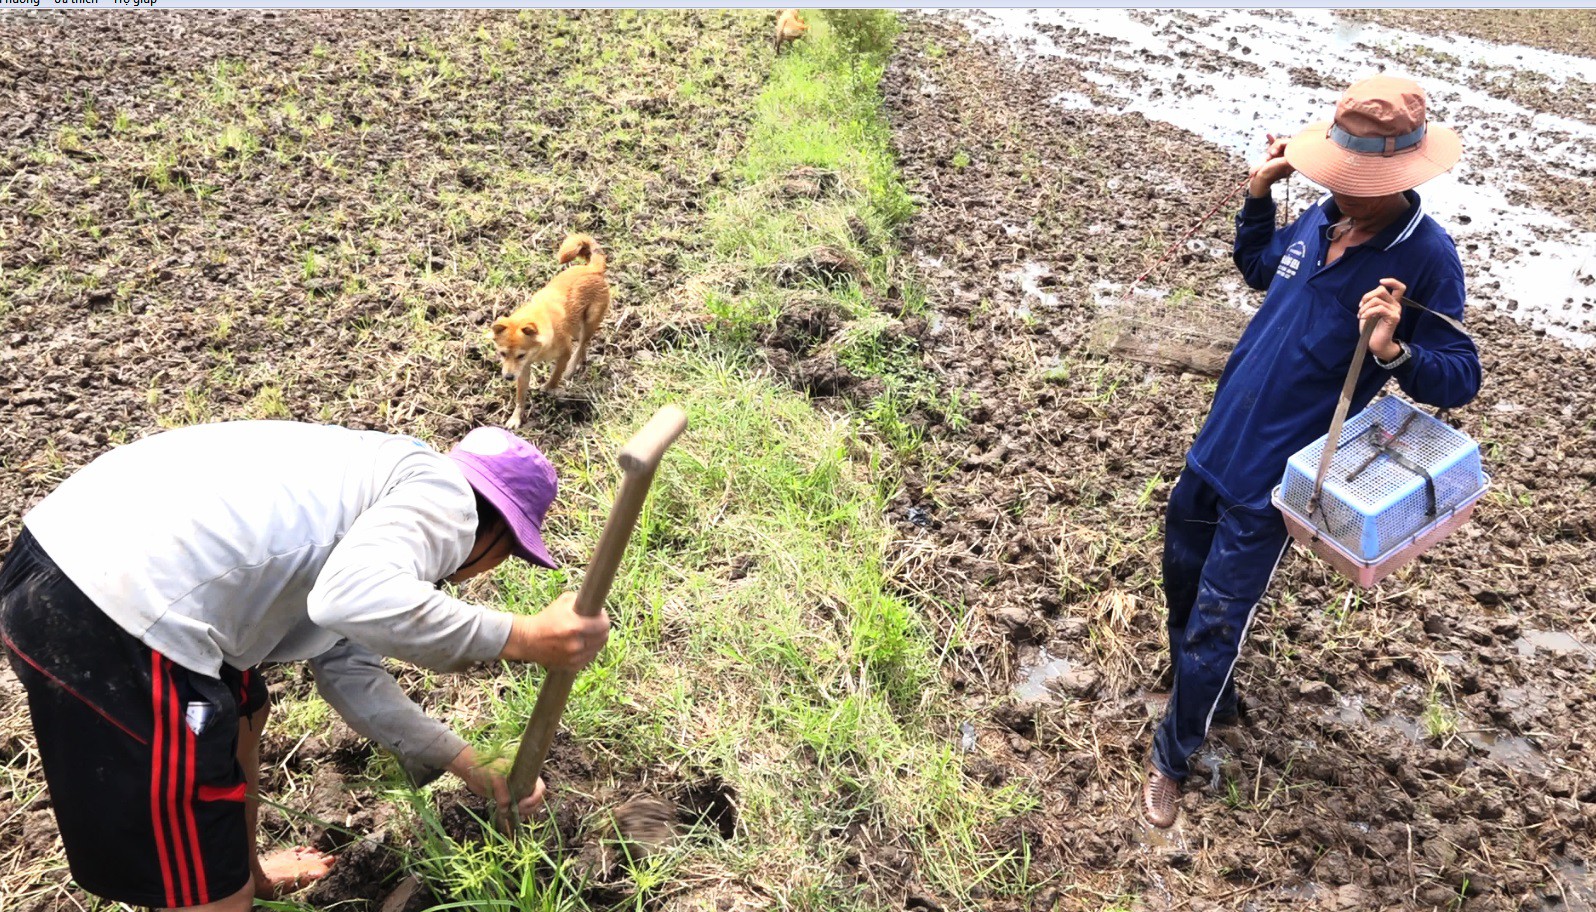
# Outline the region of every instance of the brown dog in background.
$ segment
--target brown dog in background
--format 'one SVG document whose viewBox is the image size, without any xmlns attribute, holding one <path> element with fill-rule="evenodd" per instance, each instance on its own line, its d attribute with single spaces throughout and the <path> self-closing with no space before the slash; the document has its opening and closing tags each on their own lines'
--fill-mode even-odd
<svg viewBox="0 0 1596 912">
<path fill-rule="evenodd" d="M 782 11 L 779 16 L 775 28 L 775 50 L 779 55 L 784 45 L 800 38 L 808 30 L 808 25 L 802 20 L 797 9 L 788 9 Z"/>
<path fill-rule="evenodd" d="M 584 366 L 590 344 L 609 309 L 611 298 L 605 275 L 607 259 L 592 236 L 573 233 L 560 247 L 556 258 L 561 265 L 583 256 L 587 262 L 570 266 L 556 275 L 525 304 L 493 323 L 491 335 L 501 361 L 505 378 L 516 380 L 515 408 L 509 426 L 518 427 L 523 421 L 530 372 L 534 363 L 552 364 L 551 373 L 543 389 L 551 392 L 559 386 L 568 369 L 573 375 Z"/>
</svg>

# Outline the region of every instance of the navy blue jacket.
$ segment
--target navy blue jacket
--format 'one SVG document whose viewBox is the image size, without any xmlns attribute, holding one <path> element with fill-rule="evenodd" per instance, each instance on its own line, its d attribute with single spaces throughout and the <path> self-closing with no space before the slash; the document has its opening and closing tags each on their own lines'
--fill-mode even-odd
<svg viewBox="0 0 1596 912">
<path fill-rule="evenodd" d="M 1211 411 L 1187 458 L 1188 465 L 1236 506 L 1268 510 L 1270 490 L 1280 482 L 1288 457 L 1327 432 L 1361 331 L 1356 314 L 1363 295 L 1389 276 L 1407 284 L 1407 297 L 1461 321 L 1465 295 L 1463 270 L 1451 236 L 1423 212 L 1418 195 L 1409 191 L 1410 210 L 1372 240 L 1351 248 L 1329 266 L 1322 265 L 1329 246 L 1326 229 L 1341 216 L 1329 196 L 1282 230 L 1274 227 L 1276 209 L 1272 198 L 1246 199 L 1237 221 L 1234 261 L 1251 287 L 1269 292 L 1239 340 L 1220 379 Z M 1365 359 L 1349 414 L 1362 410 L 1393 375 L 1410 398 L 1439 408 L 1467 404 L 1478 391 L 1481 373 L 1477 349 L 1468 337 L 1432 315 L 1405 306 L 1395 336 L 1410 348 L 1411 359 L 1391 370 L 1379 366 L 1372 356 Z"/>
</svg>

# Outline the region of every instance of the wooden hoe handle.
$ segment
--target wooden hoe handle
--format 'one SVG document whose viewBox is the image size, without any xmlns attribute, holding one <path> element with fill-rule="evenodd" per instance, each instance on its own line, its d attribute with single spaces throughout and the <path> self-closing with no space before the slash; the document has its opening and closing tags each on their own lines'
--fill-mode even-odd
<svg viewBox="0 0 1596 912">
<path fill-rule="evenodd" d="M 1332 462 L 1339 447 L 1342 427 L 1349 410 L 1351 402 L 1372 335 L 1379 321 L 1370 318 L 1365 323 L 1348 370 L 1322 453 L 1308 507 L 1308 515 L 1312 517 L 1319 511 L 1324 486 Z"/>
<path fill-rule="evenodd" d="M 661 409 L 623 448 L 617 460 L 624 476 L 576 598 L 575 612 L 587 617 L 597 616 L 603 607 L 621 559 L 635 527 L 655 472 L 664 453 L 686 428 L 686 415 L 680 407 L 671 404 Z M 507 815 L 514 822 L 519 802 L 531 794 L 553 740 L 577 673 L 553 668 L 547 674 L 525 730 L 507 781 L 512 801 Z"/>
</svg>

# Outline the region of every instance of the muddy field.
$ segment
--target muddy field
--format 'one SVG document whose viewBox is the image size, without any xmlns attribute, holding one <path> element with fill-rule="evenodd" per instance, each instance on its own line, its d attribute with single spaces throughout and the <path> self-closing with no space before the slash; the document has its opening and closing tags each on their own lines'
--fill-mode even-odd
<svg viewBox="0 0 1596 912">
<path fill-rule="evenodd" d="M 0 541 L 9 544 L 24 504 L 37 500 L 81 454 L 156 423 L 199 419 L 251 405 L 258 417 L 307 414 L 335 423 L 455 436 L 503 409 L 502 388 L 484 381 L 477 333 L 505 303 L 505 287 L 543 269 L 558 241 L 550 224 L 601 234 L 636 225 L 615 278 L 617 299 L 654 300 L 669 287 L 669 266 L 692 250 L 684 231 L 701 204 L 694 189 L 718 180 L 710 155 L 735 151 L 748 83 L 711 82 L 691 101 L 664 90 L 706 68 L 709 49 L 691 52 L 684 28 L 650 48 L 658 79 L 613 78 L 592 105 L 600 64 L 567 67 L 552 56 L 521 53 L 515 39 L 548 34 L 551 46 L 578 49 L 596 40 L 578 13 L 533 21 L 473 14 L 383 17 L 239 15 L 6 19 L 16 55 L 3 87 L 20 104 L 0 133 L 0 167 L 9 197 L 0 310 L 7 415 Z M 564 81 L 537 123 L 510 120 L 503 99 Z M 642 151 L 673 163 L 654 173 L 613 167 Z M 479 71 L 455 71 L 445 52 L 463 47 L 485 59 Z M 61 73 L 74 73 L 75 92 L 42 92 Z M 351 355 L 373 368 L 351 385 L 346 364 Z M 575 400 L 541 418 L 580 417 L 583 403 Z M 597 122 L 607 125 L 611 148 L 588 146 Z M 46 165 L 29 159 L 41 145 L 62 150 Z M 416 354 L 416 332 L 437 343 Z M 642 27 L 618 25 L 618 40 Z"/>
<path fill-rule="evenodd" d="M 1102 353 L 1100 330 L 1133 280 L 1246 172 L 1243 150 L 1126 102 L 1201 92 L 1156 76 L 1169 66 L 1307 85 L 1333 101 L 1337 78 L 1310 68 L 1275 75 L 1244 50 L 1197 45 L 1105 84 L 1101 61 L 1125 51 L 1094 31 L 1042 24 L 1034 30 L 1068 53 L 1042 53 L 982 17 L 909 14 L 883 89 L 899 165 L 919 208 L 899 240 L 930 310 L 894 324 L 953 404 L 911 416 L 926 439 L 892 505 L 904 587 L 966 609 L 938 616 L 960 714 L 941 735 L 961 748 L 970 789 L 1020 784 L 1039 806 L 981 838 L 1030 852 L 1021 889 L 974 888 L 971 909 L 1592 909 L 1596 899 L 1596 361 L 1577 263 L 1567 300 L 1534 312 L 1536 294 L 1515 286 L 1537 242 L 1557 256 L 1588 238 L 1591 173 L 1569 152 L 1551 180 L 1503 139 L 1473 172 L 1484 185 L 1517 168 L 1512 200 L 1480 206 L 1457 232 L 1476 293 L 1468 317 L 1486 368 L 1481 396 L 1450 418 L 1484 445 L 1494 488 L 1463 531 L 1370 594 L 1357 591 L 1299 548 L 1284 563 L 1237 672 L 1246 718 L 1213 734 L 1174 832 L 1150 832 L 1136 815 L 1140 768 L 1166 683 L 1159 570 L 1162 507 L 1212 395 L 1211 362 L 1158 368 Z M 591 421 L 637 357 L 656 357 L 702 315 L 681 309 L 682 263 L 711 256 L 695 245 L 704 203 L 745 141 L 766 38 L 759 20 L 702 13 L 661 20 L 594 13 L 6 17 L 0 70 L 0 546 L 10 545 L 24 509 L 92 455 L 160 426 L 226 417 L 291 417 L 447 438 L 508 416 L 509 400 L 477 337 L 511 289 L 545 274 L 557 224 L 610 237 L 618 317 L 586 380 L 535 413 L 524 434 L 557 442 Z M 314 907 L 387 896 L 403 838 L 370 773 L 384 762 L 344 725 L 330 722 L 269 736 L 265 787 L 295 812 L 263 811 L 266 834 L 348 849 L 336 875 L 307 894 Z M 68 885 L 9 671 L 0 670 L 0 885 L 28 912 L 84 908 Z M 1228 205 L 1144 283 L 1147 294 L 1190 297 L 1219 320 L 1247 298 L 1232 275 Z M 837 314 L 790 311 L 765 342 L 768 367 L 840 414 L 881 388 L 796 355 L 836 330 Z M 923 889 L 910 853 L 849 824 L 850 864 L 898 908 L 954 908 Z M 712 782 L 663 781 L 684 806 L 732 830 L 734 801 Z M 551 769 L 569 783 L 638 778 L 561 743 Z M 1534 111 L 1544 94 L 1485 75 L 1478 91 Z M 280 698 L 310 694 L 308 674 L 286 669 L 273 679 Z M 536 120 L 505 117 L 507 97 L 545 97 Z M 572 832 L 597 795 L 569 799 L 559 829 Z M 432 706 L 473 698 L 405 679 Z M 744 883 L 720 908 L 771 908 Z M 1538 122 L 1519 114 L 1478 128 L 1496 137 Z M 1419 71 L 1449 78 L 1467 64 L 1433 59 Z M 1181 14 L 1157 28 L 1203 28 L 1201 14 Z M 617 68 L 607 56 L 624 44 L 643 56 Z M 458 810 L 445 822 L 460 835 L 474 825 Z M 425 908 L 424 894 L 384 910 Z"/>
<path fill-rule="evenodd" d="M 1586 17 L 1570 16 L 1564 11 L 1543 9 L 1449 10 L 1359 10 L 1336 10 L 1337 15 L 1351 19 L 1382 22 L 1442 38 L 1449 38 L 1461 35 L 1493 42 L 1508 42 L 1572 54 L 1589 54 L 1596 41 L 1596 22 Z"/>
<path fill-rule="evenodd" d="M 1590 515 L 1596 478 L 1596 356 L 1510 319 L 1489 296 L 1473 301 L 1468 321 L 1481 349 L 1486 379 L 1479 398 L 1451 418 L 1485 445 L 1495 489 L 1465 530 L 1371 594 L 1360 593 L 1297 548 L 1284 563 L 1238 670 L 1245 722 L 1216 731 L 1186 794 L 1182 822 L 1172 835 L 1151 833 L 1135 820 L 1138 778 L 1165 677 L 1158 577 L 1162 506 L 1212 394 L 1212 381 L 1194 371 L 1159 370 L 1085 353 L 1107 305 L 1245 172 L 1245 161 L 1210 141 L 1136 113 L 1117 115 L 1053 103 L 1059 96 L 1103 97 L 1084 65 L 1113 43 L 1081 30 L 1050 34 L 1069 53 L 1032 56 L 1021 46 L 977 40 L 953 17 L 916 16 L 885 88 L 903 169 L 922 207 L 907 241 L 937 304 L 924 355 L 947 385 L 976 394 L 963 422 L 936 424 L 939 456 L 902 496 L 907 553 L 919 580 L 978 607 L 988 624 L 953 664 L 975 724 L 974 764 L 991 780 L 1026 779 L 1046 798 L 1025 827 L 1041 841 L 1035 869 L 1061 872 L 1054 885 L 1068 907 L 1097 908 L 1122 897 L 1138 908 L 1589 908 L 1596 894 L 1588 869 L 1596 843 L 1596 790 L 1591 787 L 1596 628 L 1596 520 Z M 1149 284 L 1190 289 L 1201 302 L 1233 295 L 1228 206 Z M 1181 63 L 1193 69 L 1248 68 L 1246 60 L 1195 50 Z M 1171 87 L 1131 81 L 1145 93 Z"/>
<path fill-rule="evenodd" d="M 674 319 L 663 304 L 681 277 L 674 264 L 694 253 L 704 196 L 742 145 L 758 71 L 743 58 L 766 48 L 753 20 L 711 13 L 657 19 L 585 13 L 266 14 L 5 15 L 0 26 L 0 371 L 0 547 L 10 548 L 25 510 L 73 470 L 109 447 L 164 427 L 225 418 L 294 418 L 454 441 L 474 426 L 508 421 L 512 401 L 483 334 L 519 290 L 548 276 L 562 231 L 588 231 L 609 241 L 613 343 L 596 351 L 584 379 L 534 408 L 522 432 L 555 454 L 602 410 L 607 391 L 626 382 L 635 352 L 669 344 Z M 384 770 L 372 747 L 334 720 L 267 731 L 263 786 L 289 810 L 262 809 L 266 837 L 350 849 L 337 874 L 302 897 L 316 905 L 384 898 L 404 857 L 381 846 L 410 848 L 387 824 L 395 811 L 372 772 Z M 25 724 L 25 703 L 8 666 L 0 671 L 0 754 L 10 775 L 0 792 L 0 907 L 27 912 L 83 908 L 84 895 L 70 888 Z M 402 681 L 428 708 L 470 723 L 487 715 L 469 680 L 429 682 L 412 670 Z M 272 671 L 274 699 L 310 699 L 313 684 L 303 667 Z M 549 762 L 554 774 L 591 780 L 589 761 L 562 745 Z M 568 831 L 594 803 L 575 795 L 565 810 Z M 511 98 L 537 98 L 536 118 L 516 119 Z M 605 47 L 627 49 L 618 66 Z"/>
</svg>

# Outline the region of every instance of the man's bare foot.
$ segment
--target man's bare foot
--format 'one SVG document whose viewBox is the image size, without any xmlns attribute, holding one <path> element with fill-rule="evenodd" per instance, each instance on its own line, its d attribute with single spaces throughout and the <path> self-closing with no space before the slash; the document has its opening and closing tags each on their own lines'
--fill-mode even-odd
<svg viewBox="0 0 1596 912">
<path fill-rule="evenodd" d="M 335 861 L 334 856 L 306 847 L 295 847 L 277 851 L 261 857 L 256 878 L 256 893 L 258 898 L 275 899 L 313 884 L 328 873 Z"/>
</svg>

